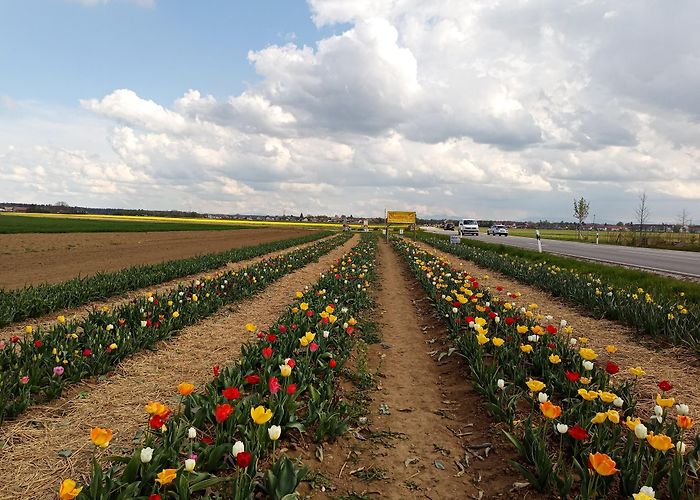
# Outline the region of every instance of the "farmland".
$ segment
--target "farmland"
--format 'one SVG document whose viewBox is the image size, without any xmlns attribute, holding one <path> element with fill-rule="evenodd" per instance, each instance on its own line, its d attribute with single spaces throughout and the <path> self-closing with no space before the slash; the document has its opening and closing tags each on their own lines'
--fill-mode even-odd
<svg viewBox="0 0 700 500">
<path fill-rule="evenodd" d="M 605 275 L 590 276 L 465 245 L 448 245 L 438 238 L 422 237 L 417 242 L 394 235 L 387 241 L 372 234 L 297 232 L 262 229 L 250 231 L 156 233 L 174 238 L 152 245 L 153 267 L 126 272 L 132 261 L 114 265 L 109 281 L 85 281 L 85 290 L 119 280 L 108 301 L 78 308 L 57 304 L 46 318 L 10 322 L 0 340 L 0 473 L 9 478 L 0 498 L 114 498 L 200 498 L 217 494 L 229 498 L 281 498 L 296 491 L 311 498 L 421 498 L 546 498 L 627 498 L 653 487 L 657 498 L 695 498 L 700 492 L 696 471 L 700 442 L 693 422 L 700 404 L 698 356 L 698 307 L 674 288 L 669 299 L 650 282 L 637 287 L 632 274 L 608 286 Z M 233 237 L 197 257 L 189 256 L 163 273 L 167 251 L 196 234 Z M 135 233 L 107 233 L 94 236 L 126 238 Z M 32 262 L 26 260 L 16 272 L 31 272 Z M 28 312 L 31 299 L 17 306 Z"/>
</svg>

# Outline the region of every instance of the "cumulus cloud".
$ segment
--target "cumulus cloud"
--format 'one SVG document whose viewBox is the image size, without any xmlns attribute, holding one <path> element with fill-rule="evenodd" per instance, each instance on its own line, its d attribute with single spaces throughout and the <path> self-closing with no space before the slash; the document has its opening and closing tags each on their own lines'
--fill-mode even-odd
<svg viewBox="0 0 700 500">
<path fill-rule="evenodd" d="M 672 10 L 659 0 L 632 5 L 616 0 L 566 2 L 546 0 L 540 2 L 421 0 L 308 0 L 315 25 L 336 27 L 338 32 L 310 46 L 292 42 L 251 48 L 247 58 L 260 78 L 237 95 L 212 96 L 191 88 L 172 103 L 157 102 L 126 88 L 81 100 L 82 109 L 109 126 L 102 138 L 109 151 L 93 152 L 88 144 L 70 147 L 52 143 L 41 150 L 0 148 L 3 181 L 19 188 L 19 178 L 32 168 L 43 169 L 34 179 L 33 193 L 48 189 L 62 161 L 76 178 L 71 184 L 53 183 L 70 193 L 100 194 L 109 200 L 157 208 L 198 208 L 203 211 L 356 213 L 375 216 L 387 208 L 417 209 L 421 214 L 457 217 L 467 212 L 486 218 L 570 218 L 571 197 L 587 196 L 601 219 L 631 220 L 638 193 L 644 190 L 663 207 L 653 210 L 659 219 L 671 220 L 681 206 L 700 206 L 700 104 L 695 91 L 700 85 L 700 35 L 692 23 L 700 16 L 699 3 L 682 0 Z M 4 96 L 0 104 L 12 116 L 8 103 Z"/>
</svg>

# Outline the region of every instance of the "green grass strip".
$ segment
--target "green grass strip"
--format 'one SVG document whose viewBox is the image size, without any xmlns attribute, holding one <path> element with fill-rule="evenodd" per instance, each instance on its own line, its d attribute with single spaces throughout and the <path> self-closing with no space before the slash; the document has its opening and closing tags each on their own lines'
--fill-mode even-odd
<svg viewBox="0 0 700 500">
<path fill-rule="evenodd" d="M 0 290 L 0 327 L 14 322 L 21 321 L 64 309 L 77 307 L 98 300 L 102 300 L 134 290 L 190 275 L 215 269 L 231 262 L 236 262 L 317 240 L 333 233 L 327 232 L 318 232 L 300 237 L 277 241 L 182 259 L 172 260 L 157 264 L 134 266 L 114 272 L 100 273 L 87 277 L 79 277 L 57 284 L 45 284 L 12 290 Z"/>
</svg>

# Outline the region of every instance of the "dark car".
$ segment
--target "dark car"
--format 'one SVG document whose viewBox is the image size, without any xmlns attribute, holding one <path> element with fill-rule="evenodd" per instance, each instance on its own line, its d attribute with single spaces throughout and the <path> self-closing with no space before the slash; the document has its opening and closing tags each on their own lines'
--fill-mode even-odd
<svg viewBox="0 0 700 500">
<path fill-rule="evenodd" d="M 454 224 L 450 222 L 446 222 L 445 224 L 444 222 L 443 228 L 444 230 L 448 230 L 450 231 L 454 230 Z"/>
</svg>

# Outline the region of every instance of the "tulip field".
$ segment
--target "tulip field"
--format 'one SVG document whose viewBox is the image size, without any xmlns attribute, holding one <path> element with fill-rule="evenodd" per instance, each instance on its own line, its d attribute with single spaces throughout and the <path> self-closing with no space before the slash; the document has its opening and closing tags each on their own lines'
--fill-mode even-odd
<svg viewBox="0 0 700 500">
<path fill-rule="evenodd" d="M 0 339 L 0 474 L 9 479 L 0 498 L 113 499 L 163 499 L 428 498 L 699 499 L 700 438 L 694 425 L 700 369 L 695 364 L 700 338 L 697 304 L 656 299 L 652 290 L 625 290 L 607 285 L 604 276 L 579 276 L 575 271 L 539 265 L 432 238 L 415 241 L 396 236 L 387 241 L 372 234 L 314 232 L 305 236 L 46 285 L 0 292 L 0 321 L 11 333 Z M 125 296 L 130 298 L 80 313 L 66 312 L 97 299 Z M 619 340 L 601 346 L 595 338 L 614 326 Z M 39 324 L 26 321 L 48 313 L 56 320 Z M 626 348 L 648 353 L 634 358 L 623 356 Z M 182 280 L 177 286 L 155 288 L 173 279 Z M 154 390 L 151 377 L 164 381 Z M 587 315 L 600 318 L 593 328 Z M 559 318 L 548 312 L 555 304 Z"/>
</svg>

